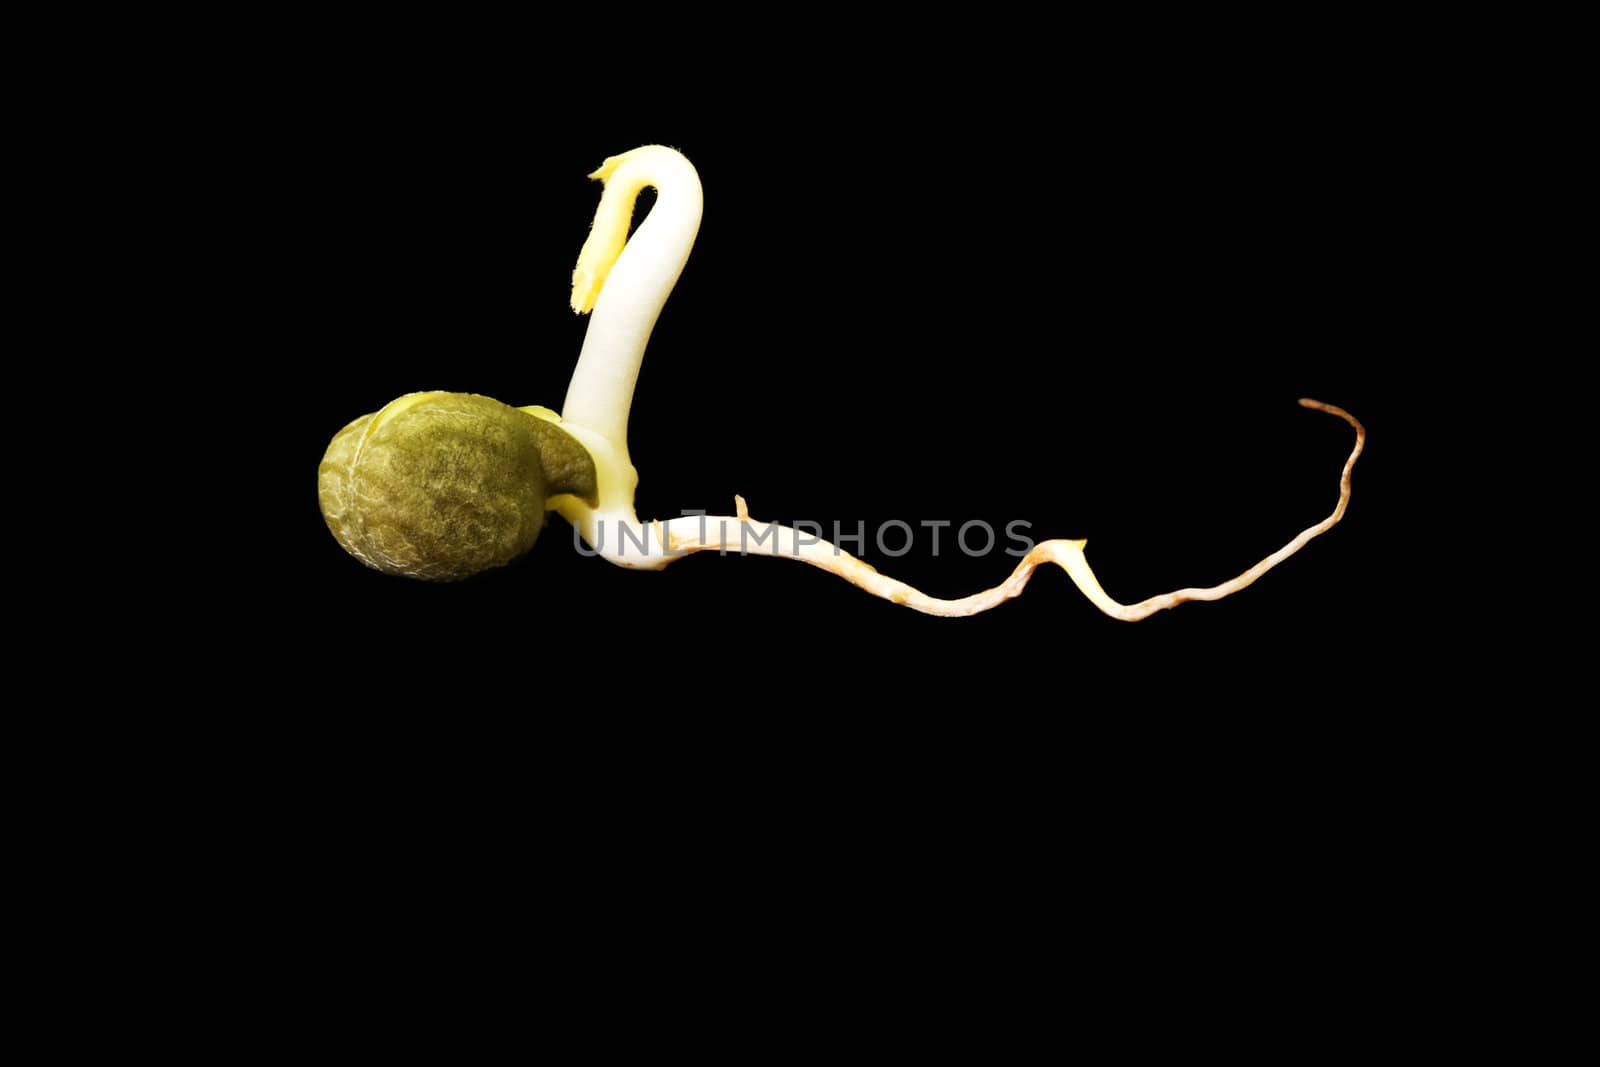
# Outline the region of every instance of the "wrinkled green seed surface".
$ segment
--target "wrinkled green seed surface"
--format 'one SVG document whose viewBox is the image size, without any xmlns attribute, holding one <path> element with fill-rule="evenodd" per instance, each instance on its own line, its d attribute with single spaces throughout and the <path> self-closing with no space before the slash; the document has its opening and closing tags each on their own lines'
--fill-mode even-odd
<svg viewBox="0 0 1600 1067">
<path fill-rule="evenodd" d="M 456 580 L 509 562 L 532 547 L 544 523 L 547 486 L 540 445 L 549 435 L 534 417 L 492 399 L 471 394 L 430 393 L 407 406 L 404 397 L 390 409 L 354 420 L 334 437 L 319 467 L 319 499 L 325 520 L 339 543 L 356 558 L 377 570 L 431 580 Z M 561 463 L 581 466 L 581 462 L 568 455 Z M 574 472 L 563 469 L 567 481 Z"/>
</svg>

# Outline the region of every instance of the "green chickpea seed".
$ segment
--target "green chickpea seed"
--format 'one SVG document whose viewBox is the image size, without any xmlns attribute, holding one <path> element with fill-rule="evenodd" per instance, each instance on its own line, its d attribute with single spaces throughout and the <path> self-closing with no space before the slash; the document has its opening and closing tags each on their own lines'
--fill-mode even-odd
<svg viewBox="0 0 1600 1067">
<path fill-rule="evenodd" d="M 593 503 L 597 475 L 588 452 L 555 424 L 486 396 L 426 391 L 403 396 L 377 412 L 353 420 L 333 438 L 318 469 L 319 501 L 324 519 L 337 540 L 355 558 L 379 571 L 438 581 L 457 580 L 508 563 L 532 548 L 543 526 L 549 498 L 567 492 Z"/>
</svg>

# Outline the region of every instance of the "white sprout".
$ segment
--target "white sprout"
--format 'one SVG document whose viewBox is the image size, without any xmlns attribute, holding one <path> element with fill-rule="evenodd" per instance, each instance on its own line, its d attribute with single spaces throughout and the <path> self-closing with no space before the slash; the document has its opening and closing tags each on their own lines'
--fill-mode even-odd
<svg viewBox="0 0 1600 1067">
<path fill-rule="evenodd" d="M 1189 600 L 1218 600 L 1246 587 L 1340 521 L 1349 502 L 1351 469 L 1364 448 L 1365 431 L 1360 422 L 1340 407 L 1304 398 L 1300 405 L 1341 417 L 1355 429 L 1355 442 L 1341 473 L 1338 501 L 1330 514 L 1240 575 L 1210 588 L 1184 588 L 1125 606 L 1105 593 L 1084 556 L 1085 540 L 1055 539 L 1036 544 L 1004 582 L 990 589 L 954 600 L 932 597 L 816 537 L 786 526 L 751 520 L 743 497 L 735 496 L 735 516 L 688 516 L 642 523 L 634 512 L 634 491 L 639 481 L 626 445 L 627 420 L 642 358 L 655 322 L 690 253 L 702 214 L 702 192 L 696 169 L 677 150 L 649 145 L 611 158 L 590 176 L 605 182 L 599 208 L 573 275 L 572 308 L 593 314 L 561 415 L 544 408 L 522 409 L 558 424 L 591 451 L 598 477 L 598 504 L 591 506 L 570 495 L 552 497 L 550 503 L 601 557 L 623 567 L 654 570 L 688 554 L 712 550 L 796 559 L 834 574 L 871 594 L 927 614 L 952 617 L 978 614 L 1019 595 L 1038 566 L 1048 562 L 1061 567 L 1093 605 L 1114 618 L 1132 622 Z M 638 193 L 647 186 L 658 190 L 655 205 L 630 238 L 627 232 Z"/>
</svg>

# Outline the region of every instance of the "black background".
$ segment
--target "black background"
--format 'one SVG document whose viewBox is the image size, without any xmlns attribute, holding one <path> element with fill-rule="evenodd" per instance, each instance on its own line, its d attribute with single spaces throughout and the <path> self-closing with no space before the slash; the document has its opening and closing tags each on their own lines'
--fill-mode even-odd
<svg viewBox="0 0 1600 1067">
<path fill-rule="evenodd" d="M 1103 55 L 1092 40 L 1004 62 L 998 76 L 950 55 L 885 75 L 871 56 L 828 50 L 791 69 L 696 67 L 705 89 L 680 93 L 667 63 L 601 97 L 589 80 L 537 80 L 513 48 L 356 45 L 284 58 L 252 92 L 227 104 L 221 150 L 195 184 L 229 204 L 216 240 L 250 250 L 221 317 L 263 412 L 246 423 L 262 459 L 247 548 L 215 571 L 228 614 L 228 688 L 260 694 L 271 710 L 246 715 L 239 759 L 270 753 L 276 799 L 297 815 L 297 855 L 321 869 L 443 881 L 510 898 L 539 884 L 570 904 L 588 895 L 623 914 L 714 869 L 736 875 L 725 909 L 776 907 L 768 891 L 867 894 L 877 875 L 973 883 L 1040 903 L 1076 884 L 1182 939 L 1205 925 L 1161 918 L 1176 882 L 1192 895 L 1253 871 L 1258 914 L 1311 907 L 1314 891 L 1361 897 L 1363 877 L 1403 869 L 1415 835 L 1407 794 L 1429 727 L 1410 686 L 1387 673 L 1410 657 L 1390 578 L 1410 403 L 1397 384 L 1445 358 L 1425 345 L 1449 104 L 1438 85 L 1380 49 L 1202 52 L 1133 35 Z M 706 197 L 701 236 L 650 343 L 629 425 L 641 517 L 729 511 L 740 492 L 757 518 L 822 523 L 1027 520 L 1035 537 L 1083 537 L 1105 589 L 1123 602 L 1232 577 L 1329 512 L 1352 434 L 1342 421 L 1297 407 L 1301 395 L 1347 407 L 1370 431 L 1347 519 L 1245 592 L 1129 625 L 1103 617 L 1053 568 L 1038 573 L 1021 599 L 973 620 L 925 618 L 793 562 L 699 556 L 641 574 L 577 555 L 559 518 L 524 561 L 458 585 L 428 585 L 369 572 L 338 549 L 317 514 L 314 471 L 329 437 L 404 392 L 440 388 L 559 408 L 587 323 L 566 309 L 570 272 L 601 188 L 584 176 L 609 155 L 651 141 L 677 146 L 698 166 Z M 925 535 L 900 559 L 865 548 L 866 560 L 935 594 L 956 597 L 1000 582 L 1015 561 L 951 553 L 933 557 Z M 646 940 L 672 926 L 647 912 L 624 926 Z M 1358 910 L 1324 918 L 1334 940 L 1361 924 Z"/>
</svg>

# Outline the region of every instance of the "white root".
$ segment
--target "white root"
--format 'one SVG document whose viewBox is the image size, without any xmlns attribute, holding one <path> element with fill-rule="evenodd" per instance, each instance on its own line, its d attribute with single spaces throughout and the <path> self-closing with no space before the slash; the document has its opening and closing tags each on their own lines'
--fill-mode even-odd
<svg viewBox="0 0 1600 1067">
<path fill-rule="evenodd" d="M 963 617 L 985 612 L 1019 595 L 1040 563 L 1053 563 L 1065 570 L 1079 590 L 1106 615 L 1125 621 L 1136 621 L 1188 601 L 1216 601 L 1243 589 L 1342 519 L 1350 498 L 1352 469 L 1364 446 L 1365 432 L 1361 423 L 1341 407 L 1301 398 L 1300 405 L 1341 417 L 1353 427 L 1357 438 L 1341 474 L 1338 501 L 1331 514 L 1241 574 L 1210 588 L 1186 588 L 1155 596 L 1131 605 L 1120 604 L 1105 593 L 1084 556 L 1085 540 L 1056 539 L 1036 544 L 1005 581 L 990 589 L 955 600 L 932 597 L 903 582 L 879 573 L 875 568 L 826 541 L 779 524 L 751 520 L 743 497 L 736 497 L 735 517 L 691 516 L 652 525 L 663 534 L 666 560 L 709 550 L 796 559 L 829 572 L 875 596 L 932 616 Z"/>
</svg>

